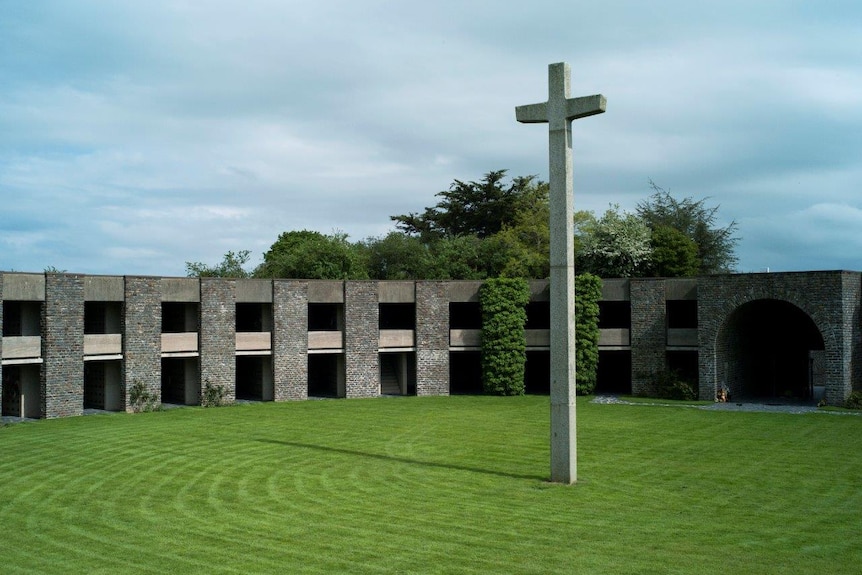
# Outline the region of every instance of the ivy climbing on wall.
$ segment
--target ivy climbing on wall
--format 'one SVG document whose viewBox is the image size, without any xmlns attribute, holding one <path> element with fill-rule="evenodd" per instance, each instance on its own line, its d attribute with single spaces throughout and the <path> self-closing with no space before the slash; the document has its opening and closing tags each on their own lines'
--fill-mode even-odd
<svg viewBox="0 0 862 575">
<path fill-rule="evenodd" d="M 588 273 L 576 276 L 575 281 L 575 315 L 576 337 L 576 392 L 580 395 L 589 395 L 595 390 L 597 378 L 599 331 L 598 323 L 599 315 L 599 303 L 602 293 L 602 282 L 600 278 Z"/>
<path fill-rule="evenodd" d="M 530 298 L 529 286 L 526 280 L 518 278 L 494 278 L 485 281 L 479 292 L 479 296 L 482 313 L 482 367 L 484 391 L 489 394 L 502 395 L 523 395 L 525 390 L 524 378 L 526 357 L 526 340 L 525 336 L 526 306 Z"/>
</svg>

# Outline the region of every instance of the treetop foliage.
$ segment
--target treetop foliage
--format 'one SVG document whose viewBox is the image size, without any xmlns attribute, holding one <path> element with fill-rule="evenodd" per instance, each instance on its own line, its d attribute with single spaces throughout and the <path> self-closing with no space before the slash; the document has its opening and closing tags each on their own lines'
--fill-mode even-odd
<svg viewBox="0 0 862 575">
<path fill-rule="evenodd" d="M 654 233 L 662 227 L 674 229 L 680 232 L 693 242 L 697 250 L 698 274 L 724 273 L 734 270 L 738 260 L 735 254 L 737 223 L 733 221 L 723 227 L 717 225 L 719 205 L 710 207 L 706 205 L 707 198 L 696 200 L 689 198 L 679 200 L 650 180 L 649 184 L 653 192 L 651 196 L 637 205 L 637 214 Z"/>
<path fill-rule="evenodd" d="M 349 242 L 346 234 L 337 232 L 327 236 L 316 231 L 302 230 L 282 233 L 276 241 L 264 255 L 263 262 L 255 272 L 255 276 L 263 278 L 344 279 L 368 279 L 368 268 L 363 250 L 358 246 Z"/>
<path fill-rule="evenodd" d="M 391 216 L 397 229 L 383 236 L 352 242 L 341 231 L 327 235 L 307 230 L 283 232 L 263 256 L 263 263 L 252 272 L 245 270 L 249 251 L 228 252 L 220 264 L 211 266 L 198 262 L 186 262 L 188 276 L 246 277 L 312 279 L 449 280 L 480 280 L 497 277 L 546 279 L 550 274 L 549 185 L 530 176 L 507 178 L 505 169 L 488 172 L 480 181 L 454 181 L 448 190 L 435 194 L 441 201 L 419 213 Z M 652 196 L 638 204 L 634 214 L 613 205 L 600 217 L 585 211 L 574 212 L 576 271 L 603 277 L 688 276 L 732 271 L 736 263 L 736 222 L 718 226 L 718 207 L 707 206 L 706 199 L 678 199 L 651 181 Z"/>
<path fill-rule="evenodd" d="M 472 235 L 482 239 L 489 237 L 501 231 L 504 227 L 514 225 L 519 214 L 537 202 L 547 203 L 548 185 L 534 182 L 534 176 L 515 177 L 508 186 L 504 184 L 506 170 L 489 171 L 480 182 L 465 182 L 455 179 L 448 190 L 439 192 L 437 196 L 442 198 L 435 206 L 426 208 L 422 214 L 412 213 L 390 217 L 396 224 L 396 228 L 408 235 L 417 236 L 426 241 L 447 237 Z"/>
<path fill-rule="evenodd" d="M 251 273 L 244 268 L 250 257 L 251 252 L 248 250 L 242 250 L 237 252 L 229 251 L 224 255 L 222 262 L 214 266 L 209 266 L 200 262 L 186 262 L 187 277 L 213 277 L 236 278 L 244 278 L 251 277 Z"/>
</svg>

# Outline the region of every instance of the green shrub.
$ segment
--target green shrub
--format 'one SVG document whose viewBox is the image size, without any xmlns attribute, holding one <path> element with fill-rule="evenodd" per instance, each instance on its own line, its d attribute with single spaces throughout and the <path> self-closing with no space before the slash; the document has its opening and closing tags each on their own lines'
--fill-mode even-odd
<svg viewBox="0 0 862 575">
<path fill-rule="evenodd" d="M 599 329 L 598 325 L 599 313 L 599 307 L 598 303 L 601 298 L 602 286 L 601 278 L 588 273 L 579 275 L 575 279 L 576 370 L 576 392 L 580 395 L 587 395 L 594 392 L 596 384 L 598 357 Z"/>
<path fill-rule="evenodd" d="M 218 407 L 226 404 L 226 399 L 227 391 L 224 385 L 217 384 L 213 384 L 206 378 L 201 400 L 202 407 Z"/>
<path fill-rule="evenodd" d="M 680 400 L 692 401 L 697 399 L 698 395 L 697 391 L 691 383 L 684 380 L 676 370 L 667 369 L 653 375 L 653 382 L 656 393 L 656 397 L 661 399 Z"/>
<path fill-rule="evenodd" d="M 500 395 L 523 395 L 525 390 L 524 378 L 526 357 L 526 339 L 525 335 L 526 307 L 530 297 L 529 287 L 526 279 L 494 278 L 486 281 L 480 289 L 479 296 L 482 313 L 482 357 L 483 387 L 486 393 Z"/>
<path fill-rule="evenodd" d="M 862 391 L 853 391 L 848 397 L 845 402 L 844 406 L 848 409 L 853 409 L 855 410 L 862 409 Z"/>
<path fill-rule="evenodd" d="M 144 383 L 135 378 L 129 390 L 129 405 L 134 413 L 144 412 L 158 411 L 161 407 L 158 396 L 147 388 Z"/>
</svg>

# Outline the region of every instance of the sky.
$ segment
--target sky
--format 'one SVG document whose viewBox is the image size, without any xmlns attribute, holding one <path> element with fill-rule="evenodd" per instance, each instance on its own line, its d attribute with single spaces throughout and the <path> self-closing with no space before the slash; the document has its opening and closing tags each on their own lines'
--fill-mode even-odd
<svg viewBox="0 0 862 575">
<path fill-rule="evenodd" d="M 239 1 L 0 0 L 0 270 L 40 272 L 48 268 L 91 274 L 184 276 L 187 261 L 216 265 L 227 251 L 250 250 L 252 267 L 283 231 L 304 229 L 347 234 L 353 242 L 393 231 L 391 216 L 424 210 L 455 180 L 476 181 L 492 169 L 548 180 L 547 125 L 516 123 L 515 106 L 546 101 L 548 64 L 568 62 L 573 97 L 602 93 L 608 100 L 606 113 L 573 122 L 575 207 L 601 214 L 613 204 L 628 212 L 650 196 L 650 180 L 680 199 L 690 197 L 718 207 L 718 225 L 737 224 L 739 272 L 862 268 L 862 4 L 857 1 L 579 1 L 247 0 Z"/>
</svg>

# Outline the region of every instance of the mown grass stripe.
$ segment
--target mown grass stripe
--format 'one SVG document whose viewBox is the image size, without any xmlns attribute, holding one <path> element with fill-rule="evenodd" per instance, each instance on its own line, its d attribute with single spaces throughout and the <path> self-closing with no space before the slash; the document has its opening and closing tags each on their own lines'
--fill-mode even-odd
<svg viewBox="0 0 862 575">
<path fill-rule="evenodd" d="M 572 488 L 547 483 L 548 398 L 452 397 L 310 402 L 80 418 L 23 424 L 0 429 L 0 521 L 4 527 L 0 558 L 3 572 L 50 573 L 98 572 L 189 573 L 293 572 L 298 573 L 570 573 L 779 573 L 810 572 L 855 573 L 861 554 L 855 543 L 862 515 L 862 494 L 856 488 L 862 467 L 862 419 L 829 416 L 706 412 L 689 408 L 579 404 L 580 483 Z"/>
</svg>

